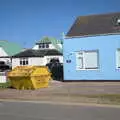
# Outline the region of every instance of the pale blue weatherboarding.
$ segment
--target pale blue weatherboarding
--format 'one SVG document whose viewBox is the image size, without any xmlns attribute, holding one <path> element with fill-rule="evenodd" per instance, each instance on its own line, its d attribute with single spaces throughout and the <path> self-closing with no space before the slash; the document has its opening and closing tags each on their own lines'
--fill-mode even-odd
<svg viewBox="0 0 120 120">
<path fill-rule="evenodd" d="M 101 36 L 83 37 L 64 39 L 63 49 L 64 61 L 64 80 L 120 80 L 120 69 L 117 69 L 116 66 L 116 51 L 119 47 L 120 49 L 120 35 L 111 35 L 107 34 L 109 35 Z M 99 50 L 99 69 L 95 70 L 76 70 L 76 51 L 80 51 L 81 50 Z M 71 60 L 70 62 L 66 62 L 67 60 Z"/>
</svg>

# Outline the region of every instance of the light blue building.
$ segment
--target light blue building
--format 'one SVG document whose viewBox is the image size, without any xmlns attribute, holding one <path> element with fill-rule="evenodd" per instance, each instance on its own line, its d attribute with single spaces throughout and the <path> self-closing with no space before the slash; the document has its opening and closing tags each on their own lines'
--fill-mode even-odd
<svg viewBox="0 0 120 120">
<path fill-rule="evenodd" d="M 63 42 L 63 46 L 64 64 L 64 79 L 65 81 L 70 80 L 114 80 L 120 80 L 120 13 L 112 13 L 108 14 L 94 15 L 84 16 L 78 17 L 66 35 Z"/>
</svg>

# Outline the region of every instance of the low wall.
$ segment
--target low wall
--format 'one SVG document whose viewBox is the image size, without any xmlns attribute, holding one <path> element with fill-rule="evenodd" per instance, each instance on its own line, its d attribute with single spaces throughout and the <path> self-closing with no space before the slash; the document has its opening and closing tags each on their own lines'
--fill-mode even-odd
<svg viewBox="0 0 120 120">
<path fill-rule="evenodd" d="M 6 83 L 7 79 L 6 72 L 0 72 L 0 83 Z"/>
</svg>

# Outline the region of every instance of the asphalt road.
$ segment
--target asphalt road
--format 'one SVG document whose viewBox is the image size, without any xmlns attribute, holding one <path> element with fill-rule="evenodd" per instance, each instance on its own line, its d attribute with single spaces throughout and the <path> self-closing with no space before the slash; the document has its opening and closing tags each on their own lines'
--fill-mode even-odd
<svg viewBox="0 0 120 120">
<path fill-rule="evenodd" d="M 102 107 L 78 105 L 69 105 L 53 104 L 39 103 L 35 103 L 17 102 L 0 102 L 0 120 L 119 120 L 120 118 L 120 108 L 108 107 Z"/>
</svg>

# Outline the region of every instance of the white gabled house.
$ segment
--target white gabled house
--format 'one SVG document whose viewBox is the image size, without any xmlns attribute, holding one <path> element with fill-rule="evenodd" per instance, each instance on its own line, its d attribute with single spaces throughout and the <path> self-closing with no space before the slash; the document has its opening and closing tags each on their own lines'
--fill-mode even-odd
<svg viewBox="0 0 120 120">
<path fill-rule="evenodd" d="M 21 50 L 22 52 L 22 47 L 15 43 L 7 41 L 8 40 L 0 40 L 0 61 L 6 62 L 4 63 L 6 64 L 10 64 L 11 66 L 11 56 L 12 56 L 20 52 Z"/>
<path fill-rule="evenodd" d="M 11 56 L 12 56 L 20 52 L 22 49 L 18 44 L 13 43 L 6 40 L 0 40 L 0 83 L 4 83 L 8 81 L 7 80 L 6 74 L 7 70 L 11 68 Z"/>
<path fill-rule="evenodd" d="M 15 66 L 27 65 L 44 66 L 48 63 L 49 63 L 52 58 L 54 58 L 59 59 L 60 63 L 63 63 L 62 48 L 62 43 L 59 41 L 53 38 L 45 37 L 43 39 L 37 42 L 36 43 L 33 47 L 32 49 L 25 50 L 13 56 L 12 57 L 12 68 L 17 67 Z"/>
</svg>

